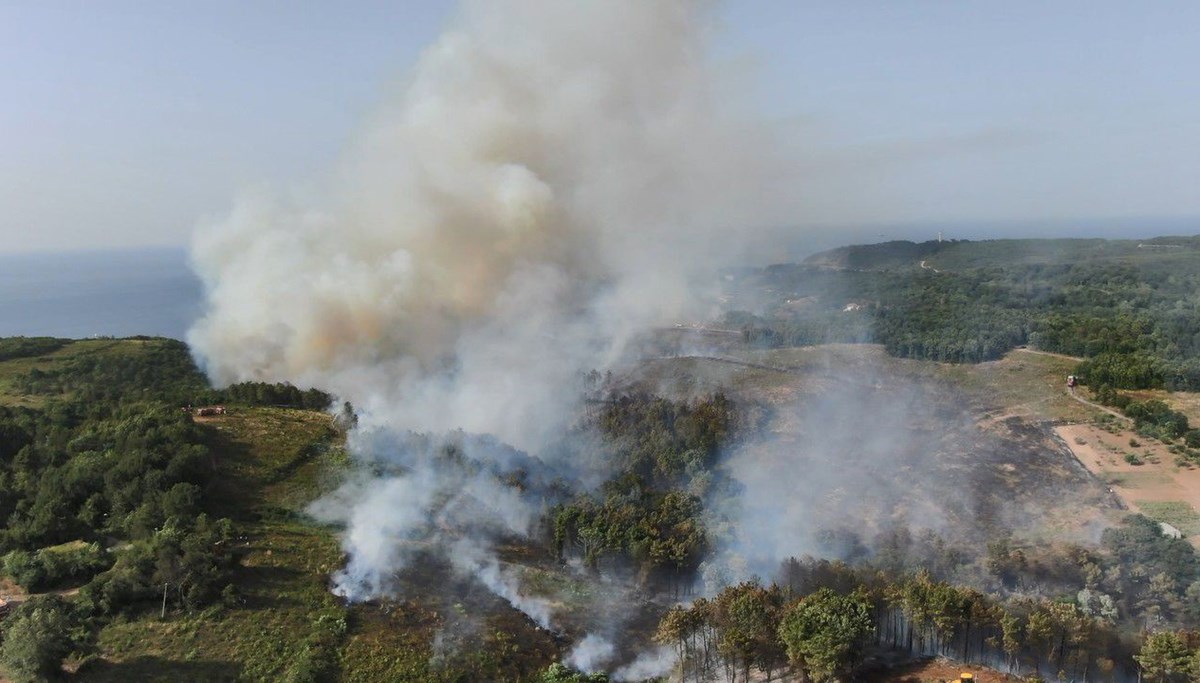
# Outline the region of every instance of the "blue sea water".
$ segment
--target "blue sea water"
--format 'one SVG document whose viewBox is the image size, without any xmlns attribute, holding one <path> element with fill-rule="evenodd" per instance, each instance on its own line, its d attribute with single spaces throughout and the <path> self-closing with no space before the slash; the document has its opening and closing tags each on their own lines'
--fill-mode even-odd
<svg viewBox="0 0 1200 683">
<path fill-rule="evenodd" d="M 183 338 L 188 328 L 201 312 L 202 287 L 188 266 L 186 252 L 182 249 L 140 249 L 136 250 L 49 252 L 17 254 L 0 254 L 0 336 L 49 336 L 73 338 L 144 335 Z"/>
</svg>

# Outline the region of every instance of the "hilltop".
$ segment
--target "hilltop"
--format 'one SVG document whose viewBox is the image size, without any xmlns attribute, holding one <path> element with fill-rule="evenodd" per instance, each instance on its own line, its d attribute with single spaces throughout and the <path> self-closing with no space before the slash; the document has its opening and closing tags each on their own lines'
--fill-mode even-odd
<svg viewBox="0 0 1200 683">
<path fill-rule="evenodd" d="M 926 269 L 963 270 L 977 268 L 1075 264 L 1085 262 L 1120 262 L 1138 265 L 1150 265 L 1160 261 L 1193 259 L 1200 255 L 1200 236 L 1162 236 L 1141 240 L 1072 239 L 931 240 L 919 243 L 908 241 L 891 241 L 877 244 L 845 246 L 810 255 L 801 264 L 807 266 L 854 270 L 893 270 L 919 268 L 924 261 Z"/>
</svg>

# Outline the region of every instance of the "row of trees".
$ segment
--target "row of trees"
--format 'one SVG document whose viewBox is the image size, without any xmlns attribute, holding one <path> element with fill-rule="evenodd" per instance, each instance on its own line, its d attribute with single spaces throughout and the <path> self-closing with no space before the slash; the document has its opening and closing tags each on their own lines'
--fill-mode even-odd
<svg viewBox="0 0 1200 683">
<path fill-rule="evenodd" d="M 333 400 L 332 396 L 316 388 L 300 389 L 288 383 L 243 382 L 232 384 L 220 390 L 213 390 L 200 396 L 199 403 L 233 403 L 245 405 L 278 406 L 320 411 L 328 410 L 332 406 Z"/>
<path fill-rule="evenodd" d="M 1100 403 L 1120 409 L 1128 417 L 1134 420 L 1135 426 L 1139 433 L 1168 442 L 1183 438 L 1188 448 L 1200 448 L 1200 429 L 1192 429 L 1189 419 L 1184 413 L 1171 409 L 1165 402 L 1155 399 L 1135 400 L 1106 384 L 1102 384 L 1094 390 L 1094 396 Z"/>
<path fill-rule="evenodd" d="M 913 656 L 945 655 L 965 664 L 982 664 L 1006 669 L 1010 673 L 1080 680 L 1110 678 L 1124 667 L 1133 665 L 1136 645 L 1125 641 L 1109 617 L 1092 613 L 1074 602 L 1025 598 L 1004 603 L 971 589 L 933 580 L 925 573 L 907 577 L 891 578 L 841 565 L 837 581 L 804 594 L 777 582 L 765 587 L 753 581 L 728 587 L 710 599 L 699 598 L 690 605 L 673 607 L 661 620 L 655 639 L 674 648 L 683 680 L 706 681 L 721 673 L 731 683 L 751 680 L 756 670 L 771 678 L 783 668 L 819 683 L 851 676 L 872 654 L 885 651 L 901 651 Z"/>
<path fill-rule="evenodd" d="M 751 581 L 729 586 L 713 597 L 674 608 L 660 622 L 659 641 L 675 648 L 684 678 L 697 680 L 723 673 L 728 680 L 748 680 L 755 669 L 769 675 L 785 666 L 818 681 L 845 676 L 876 651 L 899 651 L 914 656 L 938 655 L 1018 673 L 1065 680 L 1107 680 L 1140 666 L 1138 634 L 1194 629 L 1200 622 L 1200 562 L 1189 542 L 1164 536 L 1154 521 L 1136 514 L 1104 533 L 1099 548 L 1022 546 L 1004 538 L 990 543 L 980 563 L 995 583 L 970 573 L 966 554 L 956 560 L 924 563 L 942 569 L 942 579 L 924 568 L 923 563 L 904 559 L 914 551 L 930 557 L 946 545 L 917 535 L 891 534 L 876 541 L 873 553 L 854 564 L 808 557 L 783 561 L 771 586 Z"/>
<path fill-rule="evenodd" d="M 753 580 L 727 588 L 711 599 L 699 598 L 689 606 L 675 606 L 663 616 L 655 636 L 657 642 L 674 647 L 683 680 L 707 681 L 716 673 L 723 673 L 728 681 L 749 681 L 753 670 L 762 671 L 770 680 L 776 672 L 789 666 L 809 680 L 823 681 L 850 673 L 861 660 L 865 646 L 875 631 L 871 602 L 866 591 L 861 589 L 844 595 L 826 587 L 800 598 L 775 583 L 766 588 Z"/>
</svg>

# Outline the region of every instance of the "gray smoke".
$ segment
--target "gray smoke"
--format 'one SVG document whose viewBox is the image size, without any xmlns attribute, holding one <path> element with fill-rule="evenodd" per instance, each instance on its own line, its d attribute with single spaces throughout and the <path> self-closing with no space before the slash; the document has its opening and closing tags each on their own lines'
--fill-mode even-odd
<svg viewBox="0 0 1200 683">
<path fill-rule="evenodd" d="M 783 179 L 765 135 L 736 109 L 740 99 L 709 61 L 710 6 L 701 0 L 500 0 L 465 3 L 456 22 L 423 54 L 404 93 L 375 114 L 336 172 L 326 197 L 309 201 L 247 197 L 224 220 L 196 231 L 192 260 L 205 285 L 207 308 L 187 337 L 214 382 L 283 381 L 322 387 L 353 403 L 362 416 L 350 450 L 369 468 L 311 509 L 318 518 L 343 524 L 348 565 L 335 576 L 335 591 L 355 600 L 388 594 L 392 578 L 415 554 L 433 548 L 544 626 L 552 619 L 548 606 L 521 593 L 518 578 L 489 551 L 492 538 L 529 535 L 539 504 L 495 483 L 515 451 L 479 444 L 464 434 L 489 434 L 536 455 L 575 415 L 575 379 L 581 369 L 609 366 L 636 331 L 678 319 L 689 307 L 688 275 L 696 269 L 737 257 L 746 226 L 774 223 Z M 436 435 L 464 432 L 417 443 L 407 431 Z M 457 443 L 458 457 L 445 456 L 447 442 Z"/>
<path fill-rule="evenodd" d="M 676 652 L 670 647 L 663 646 L 642 652 L 630 663 L 616 669 L 612 675 L 614 681 L 641 681 L 649 679 L 655 679 L 666 676 L 674 669 L 677 661 Z"/>
<path fill-rule="evenodd" d="M 452 545 L 450 553 L 455 569 L 465 574 L 475 577 L 491 591 L 515 608 L 528 616 L 543 628 L 548 629 L 552 627 L 550 603 L 546 600 L 522 593 L 519 576 L 511 569 L 502 567 L 490 549 L 468 539 L 461 539 Z"/>
<path fill-rule="evenodd" d="M 615 647 L 611 640 L 597 634 L 589 634 L 579 641 L 570 652 L 566 660 L 567 664 L 576 669 L 588 673 L 593 673 L 601 670 L 610 663 L 615 653 Z"/>
<path fill-rule="evenodd" d="M 327 205 L 314 207 L 245 199 L 224 222 L 197 231 L 193 259 L 206 286 L 208 310 L 188 336 L 215 381 L 284 380 L 328 387 L 389 426 L 434 431 L 455 429 L 494 434 L 519 447 L 534 447 L 562 421 L 563 388 L 577 368 L 601 365 L 638 328 L 674 319 L 687 301 L 686 272 L 739 250 L 728 229 L 761 223 L 774 176 L 762 140 L 731 114 L 706 58 L 707 4 L 681 0 L 562 3 L 539 0 L 467 3 L 458 24 L 426 51 L 404 96 L 378 114 L 340 172 Z"/>
</svg>

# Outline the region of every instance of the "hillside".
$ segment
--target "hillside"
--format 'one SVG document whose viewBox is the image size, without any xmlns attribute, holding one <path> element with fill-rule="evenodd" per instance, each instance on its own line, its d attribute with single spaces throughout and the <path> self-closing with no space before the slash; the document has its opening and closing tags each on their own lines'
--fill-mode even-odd
<svg viewBox="0 0 1200 683">
<path fill-rule="evenodd" d="M 448 607 L 436 593 L 399 603 L 348 605 L 328 591 L 329 574 L 343 562 L 334 530 L 316 525 L 303 512 L 306 505 L 340 481 L 347 471 L 342 432 L 327 413 L 296 408 L 230 404 L 225 415 L 185 418 L 195 429 L 195 443 L 206 450 L 197 510 L 210 518 L 230 521 L 214 548 L 223 568 L 217 598 L 179 604 L 173 582 L 164 611 L 161 590 L 141 598 L 128 593 L 114 614 L 91 607 L 79 626 L 89 631 L 85 647 L 67 663 L 81 681 L 234 680 L 413 680 L 457 680 L 468 670 L 487 678 L 507 678 L 534 671 L 556 658 L 560 645 L 517 613 L 500 608 L 497 598 L 479 595 L 472 607 L 491 615 L 466 659 L 447 669 L 436 665 L 433 648 Z M 78 380 L 52 389 L 29 381 L 61 376 L 63 369 L 98 366 L 132 370 L 124 394 L 145 397 L 138 410 L 162 403 L 178 414 L 172 399 L 209 391 L 180 343 L 158 339 L 104 340 L 38 342 L 2 340 L 0 348 L 27 347 L 0 362 L 0 406 L 61 410 L 82 395 L 99 402 L 86 375 L 62 376 Z M 91 600 L 88 588 L 70 576 L 50 585 L 82 610 Z M 133 533 L 134 543 L 98 536 L 118 564 L 141 543 Z M 28 592 L 10 581 L 0 584 L 0 595 L 13 609 L 30 599 Z M 88 429 L 89 419 L 70 429 Z"/>
<path fill-rule="evenodd" d="M 803 264 L 785 264 L 726 276 L 719 302 L 725 313 L 717 325 L 742 331 L 746 341 L 758 347 L 783 347 L 839 342 L 872 342 L 882 344 L 891 355 L 926 360 L 973 363 L 997 359 L 1018 346 L 1096 360 L 1078 373 L 1086 380 L 1123 389 L 1200 390 L 1200 346 L 1194 331 L 1200 328 L 1200 237 L 1164 237 L 1141 241 L 1075 240 L 1007 240 L 910 243 L 898 242 L 844 248 L 813 256 Z"/>
<path fill-rule="evenodd" d="M 829 672 L 871 671 L 870 681 L 901 680 L 917 669 L 889 665 L 935 655 L 971 669 L 986 661 L 1006 674 L 1083 679 L 1135 676 L 1139 649 L 1194 646 L 1186 633 L 1200 624 L 1200 441 L 1200 394 L 1174 390 L 1161 372 L 1196 360 L 1187 346 L 1158 346 L 1190 330 L 1197 281 L 1171 252 L 1090 241 L 1057 246 L 1084 261 L 1034 263 L 1029 244 L 953 243 L 934 250 L 882 244 L 875 254 L 842 250 L 857 266 L 782 265 L 727 278 L 721 319 L 660 329 L 639 340 L 611 371 L 585 373 L 578 418 L 545 453 L 522 453 L 485 435 L 354 434 L 430 460 L 448 486 L 432 487 L 423 525 L 395 541 L 400 562 L 382 578 L 383 597 L 349 602 L 332 591 L 348 560 L 349 522 L 318 523 L 312 504 L 374 494 L 364 481 L 403 481 L 410 471 L 403 457 L 370 458 L 370 442 L 346 440 L 357 417 L 317 389 L 257 383 L 211 388 L 180 342 L 163 339 L 0 339 L 0 594 L 10 609 L 0 622 L 0 666 L 19 676 L 55 674 L 61 661 L 77 680 L 601 681 L 753 670 L 800 675 L 787 649 L 815 647 L 825 613 L 860 614 Z M 918 323 L 926 314 L 922 335 L 981 316 L 993 325 L 965 331 L 960 344 L 1019 315 L 1022 348 L 999 347 L 976 363 L 933 362 L 876 338 L 896 316 Z M 1073 354 L 1047 347 L 1044 320 L 1072 319 L 1106 343 L 1121 315 L 1142 321 L 1130 351 Z M 527 532 L 481 530 L 506 502 L 532 515 Z M 464 564 L 460 548 L 483 538 L 493 543 L 495 563 Z M 1132 388 L 1113 381 L 1135 356 L 1149 363 Z M 594 468 L 588 476 L 563 477 L 563 461 Z M 788 336 L 784 330 L 823 330 L 824 340 Z M 1096 294 L 1089 273 L 1121 285 Z M 1186 538 L 1164 536 L 1159 521 L 1179 529 Z M 399 488 L 387 505 L 422 492 Z M 17 651 L 42 652 L 45 660 L 15 659 Z M 1070 373 L 1091 383 L 1068 391 Z"/>
</svg>

